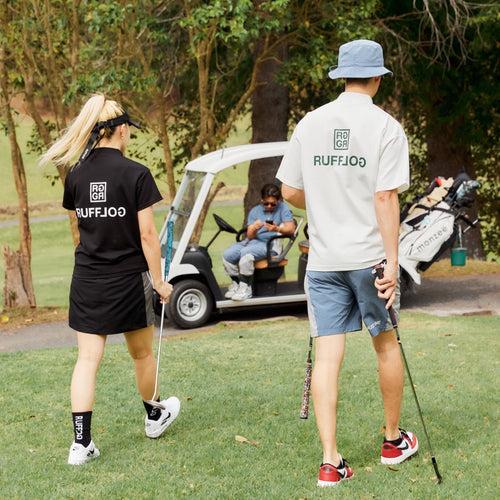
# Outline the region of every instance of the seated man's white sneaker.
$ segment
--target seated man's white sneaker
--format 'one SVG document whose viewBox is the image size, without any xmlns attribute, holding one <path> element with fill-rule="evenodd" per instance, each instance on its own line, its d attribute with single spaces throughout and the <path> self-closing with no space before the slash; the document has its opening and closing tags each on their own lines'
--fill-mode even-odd
<svg viewBox="0 0 500 500">
<path fill-rule="evenodd" d="M 251 285 L 243 282 L 240 282 L 238 289 L 231 298 L 234 301 L 243 301 L 247 299 L 252 297 L 252 289 Z"/>
<path fill-rule="evenodd" d="M 81 444 L 74 442 L 73 443 L 70 449 L 68 461 L 68 464 L 73 465 L 80 465 L 98 457 L 99 457 L 100 453 L 92 440 L 86 448 Z"/>
<path fill-rule="evenodd" d="M 225 298 L 230 299 L 232 298 L 237 291 L 239 286 L 239 283 L 235 281 L 234 280 L 228 288 L 225 294 Z"/>
<path fill-rule="evenodd" d="M 160 402 L 165 407 L 161 410 L 161 417 L 157 420 L 152 420 L 147 416 L 145 420 L 145 429 L 147 437 L 152 438 L 159 438 L 169 425 L 171 425 L 178 415 L 180 410 L 180 400 L 176 397 L 171 397 Z"/>
</svg>

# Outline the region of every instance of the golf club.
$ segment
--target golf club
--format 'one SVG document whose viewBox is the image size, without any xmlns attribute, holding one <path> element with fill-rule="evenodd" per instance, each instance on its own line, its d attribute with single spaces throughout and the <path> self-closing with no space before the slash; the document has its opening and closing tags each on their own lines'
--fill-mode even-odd
<svg viewBox="0 0 500 500">
<path fill-rule="evenodd" d="M 414 397 L 427 442 L 429 449 L 434 470 L 437 478 L 435 484 L 438 484 L 442 482 L 442 476 L 440 475 L 435 457 L 433 453 L 431 443 L 427 431 L 425 423 L 418 399 L 405 354 L 401 341 L 398 329 L 398 325 L 396 316 L 392 306 L 388 310 L 392 325 L 396 333 L 397 340 L 400 348 L 404 365 Z M 374 272 L 379 279 L 383 278 L 384 263 L 374 266 Z"/>
<path fill-rule="evenodd" d="M 162 340 L 165 309 L 166 302 L 162 299 L 162 304 L 159 337 L 159 343 L 157 357 L 156 373 L 154 393 L 151 399 L 146 402 L 152 406 L 162 409 L 166 408 L 159 402 L 154 399 L 157 395 L 159 376 L 159 370 L 161 351 Z M 167 223 L 167 236 L 166 251 L 164 269 L 164 281 L 167 281 L 171 259 L 171 255 L 173 238 L 173 220 L 169 220 Z"/>
<path fill-rule="evenodd" d="M 300 419 L 307 419 L 308 417 L 309 404 L 310 394 L 311 381 L 312 367 L 312 361 L 311 357 L 313 344 L 313 339 L 314 338 L 310 337 L 309 342 L 307 362 L 303 389 L 302 406 L 301 404 Z"/>
</svg>

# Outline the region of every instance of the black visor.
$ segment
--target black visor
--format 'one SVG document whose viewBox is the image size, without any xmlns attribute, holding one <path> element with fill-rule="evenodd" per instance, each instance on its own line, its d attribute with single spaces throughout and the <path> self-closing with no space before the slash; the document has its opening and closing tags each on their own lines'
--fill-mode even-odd
<svg viewBox="0 0 500 500">
<path fill-rule="evenodd" d="M 112 119 L 103 122 L 99 122 L 95 125 L 93 130 L 95 129 L 99 130 L 105 128 L 112 128 L 122 124 L 127 123 L 141 130 L 141 126 L 135 122 L 131 120 L 127 112 L 124 112 L 124 114 Z"/>
<path fill-rule="evenodd" d="M 86 159 L 92 150 L 96 145 L 100 138 L 99 135 L 100 130 L 107 128 L 113 128 L 117 126 L 122 124 L 127 123 L 139 129 L 141 129 L 140 125 L 130 119 L 128 113 L 124 112 L 125 113 L 115 118 L 109 120 L 96 123 L 92 129 L 92 131 L 89 140 L 76 165 L 80 164 L 80 163 Z"/>
</svg>

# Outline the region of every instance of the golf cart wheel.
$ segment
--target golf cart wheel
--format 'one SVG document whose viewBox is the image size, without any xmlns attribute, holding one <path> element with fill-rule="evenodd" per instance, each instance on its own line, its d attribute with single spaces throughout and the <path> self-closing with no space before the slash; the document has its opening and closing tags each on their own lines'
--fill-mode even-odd
<svg viewBox="0 0 500 500">
<path fill-rule="evenodd" d="M 175 284 L 168 305 L 168 317 L 178 326 L 182 328 L 196 328 L 206 323 L 211 315 L 213 310 L 213 299 L 209 288 L 203 283 L 197 280 L 185 280 Z"/>
</svg>

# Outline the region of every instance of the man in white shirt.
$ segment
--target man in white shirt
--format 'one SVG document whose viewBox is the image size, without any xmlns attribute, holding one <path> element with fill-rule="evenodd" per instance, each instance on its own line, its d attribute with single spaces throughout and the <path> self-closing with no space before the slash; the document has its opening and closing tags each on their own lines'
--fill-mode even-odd
<svg viewBox="0 0 500 500">
<path fill-rule="evenodd" d="M 406 136 L 400 124 L 388 114 L 373 104 L 372 99 L 377 92 L 384 74 L 392 74 L 384 65 L 382 48 L 378 43 L 367 40 L 357 40 L 340 46 L 338 66 L 329 72 L 329 78 L 344 78 L 346 90 L 335 100 L 307 114 L 298 124 L 294 131 L 277 175 L 283 183 L 282 192 L 284 199 L 293 205 L 307 210 L 310 244 L 306 281 L 311 334 L 316 340 L 316 358 L 312 381 L 312 393 L 316 417 L 323 448 L 323 462 L 320 467 L 318 486 L 333 486 L 354 475 L 336 449 L 336 417 L 338 378 L 345 349 L 346 332 L 361 330 L 363 320 L 370 333 L 378 357 L 379 375 L 386 420 L 386 430 L 381 456 L 382 463 L 393 464 L 402 462 L 418 450 L 418 442 L 413 434 L 398 428 L 404 381 L 402 361 L 395 333 L 389 320 L 386 307 L 399 308 L 398 267 L 399 193 L 409 187 L 408 146 Z M 383 279 L 375 279 L 372 267 L 386 260 Z"/>
</svg>

